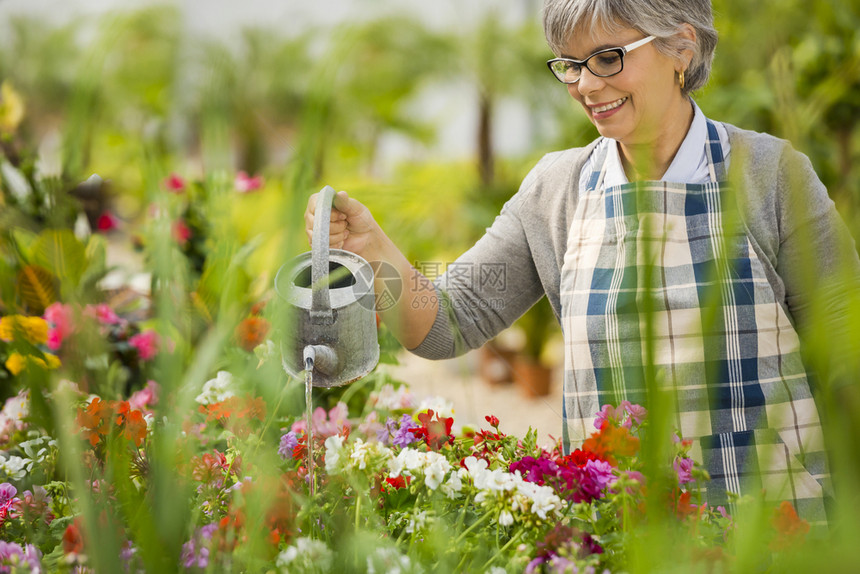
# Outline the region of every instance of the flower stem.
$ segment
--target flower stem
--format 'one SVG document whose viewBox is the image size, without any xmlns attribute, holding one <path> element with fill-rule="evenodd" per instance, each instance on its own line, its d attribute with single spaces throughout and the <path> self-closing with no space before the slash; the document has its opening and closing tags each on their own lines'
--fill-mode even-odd
<svg viewBox="0 0 860 574">
<path fill-rule="evenodd" d="M 477 520 L 458 536 L 454 543 L 455 545 L 459 543 L 471 532 L 484 522 L 485 522 L 491 518 L 490 513 L 486 513 Z"/>
<path fill-rule="evenodd" d="M 522 529 L 515 535 L 486 562 L 482 567 L 481 571 L 486 571 L 491 564 L 499 557 L 505 552 L 520 538 L 523 533 Z"/>
</svg>

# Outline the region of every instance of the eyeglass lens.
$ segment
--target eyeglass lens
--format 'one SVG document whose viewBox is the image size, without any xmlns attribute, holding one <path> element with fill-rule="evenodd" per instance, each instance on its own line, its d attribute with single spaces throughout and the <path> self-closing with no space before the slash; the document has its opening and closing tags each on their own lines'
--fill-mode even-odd
<svg viewBox="0 0 860 574">
<path fill-rule="evenodd" d="M 593 74 L 598 76 L 605 77 L 614 75 L 622 71 L 623 67 L 622 52 L 618 49 L 614 49 L 594 54 L 587 59 L 584 63 Z M 551 69 L 558 79 L 566 83 L 572 83 L 578 81 L 581 77 L 583 65 L 570 60 L 556 60 L 551 63 Z"/>
</svg>

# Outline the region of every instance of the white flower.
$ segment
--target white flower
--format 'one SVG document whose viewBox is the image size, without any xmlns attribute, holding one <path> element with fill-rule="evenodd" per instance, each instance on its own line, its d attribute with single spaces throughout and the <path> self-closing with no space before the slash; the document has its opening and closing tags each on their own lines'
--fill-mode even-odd
<svg viewBox="0 0 860 574">
<path fill-rule="evenodd" d="M 435 490 L 443 481 L 447 472 L 451 469 L 450 463 L 445 458 L 440 456 L 440 458 L 433 461 L 425 468 L 425 483 L 431 490 Z"/>
<path fill-rule="evenodd" d="M 463 484 L 461 479 L 459 473 L 452 473 L 447 481 L 441 488 L 443 493 L 451 500 L 455 499 L 462 489 Z"/>
<path fill-rule="evenodd" d="M 405 572 L 413 571 L 413 567 L 408 556 L 401 554 L 396 548 L 384 547 L 378 547 L 373 554 L 367 557 L 367 574 L 374 574 L 380 573 L 389 574 L 401 574 Z M 421 571 L 419 566 L 415 571 Z"/>
<path fill-rule="evenodd" d="M 198 403 L 205 405 L 218 403 L 236 395 L 231 388 L 233 383 L 233 378 L 232 374 L 226 371 L 219 371 L 214 379 L 205 382 L 200 393 L 195 400 Z"/>
<path fill-rule="evenodd" d="M 411 534 L 415 532 L 420 531 L 425 525 L 427 521 L 428 516 L 426 511 L 420 511 L 410 518 L 408 523 L 404 531 Z"/>
<path fill-rule="evenodd" d="M 350 456 L 353 467 L 362 470 L 367 469 L 369 464 L 374 464 L 379 465 L 379 460 L 390 461 L 393 457 L 392 451 L 384 445 L 378 442 L 365 442 L 360 438 L 355 441 L 352 454 Z"/>
<path fill-rule="evenodd" d="M 385 384 L 380 391 L 371 393 L 369 400 L 371 404 L 375 405 L 377 409 L 398 410 L 411 409 L 413 404 L 413 398 L 407 386 L 403 385 L 395 389 L 393 385 L 389 384 Z"/>
<path fill-rule="evenodd" d="M 336 474 L 340 471 L 339 466 L 341 458 L 343 454 L 343 447 L 344 437 L 338 435 L 334 435 L 327 438 L 325 442 L 325 464 L 326 472 L 330 474 Z"/>
<path fill-rule="evenodd" d="M 298 569 L 316 572 L 330 572 L 332 561 L 332 552 L 323 542 L 305 537 L 296 538 L 295 544 L 290 546 L 279 554 L 276 561 L 276 566 L 283 572 L 294 572 Z"/>
<path fill-rule="evenodd" d="M 514 520 L 513 516 L 510 511 L 504 510 L 500 513 L 498 521 L 501 526 L 509 526 L 513 524 Z"/>
<path fill-rule="evenodd" d="M 28 462 L 32 467 L 32 461 L 16 456 L 11 456 L 7 458 L 0 454 L 0 470 L 6 473 L 9 479 L 14 480 L 21 480 L 26 476 L 27 470 L 26 466 Z"/>
</svg>

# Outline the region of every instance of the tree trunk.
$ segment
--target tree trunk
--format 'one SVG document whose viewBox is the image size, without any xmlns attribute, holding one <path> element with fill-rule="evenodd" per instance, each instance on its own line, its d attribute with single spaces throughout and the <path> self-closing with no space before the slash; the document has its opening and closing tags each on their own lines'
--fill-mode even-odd
<svg viewBox="0 0 860 574">
<path fill-rule="evenodd" d="M 492 120 L 493 102 L 489 95 L 482 93 L 479 100 L 478 152 L 479 171 L 481 184 L 486 187 L 491 186 L 494 181 L 494 154 L 492 144 Z"/>
</svg>

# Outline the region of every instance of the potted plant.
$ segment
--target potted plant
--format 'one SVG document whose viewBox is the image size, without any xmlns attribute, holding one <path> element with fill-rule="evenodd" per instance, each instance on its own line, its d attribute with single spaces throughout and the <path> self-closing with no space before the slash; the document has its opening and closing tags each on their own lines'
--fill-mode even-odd
<svg viewBox="0 0 860 574">
<path fill-rule="evenodd" d="M 548 344 L 558 330 L 558 326 L 548 300 L 544 296 L 514 324 L 522 330 L 525 336 L 521 350 L 515 355 L 513 363 L 514 379 L 521 388 L 526 396 L 533 397 L 549 395 L 552 378 L 553 366 L 547 354 Z"/>
</svg>

